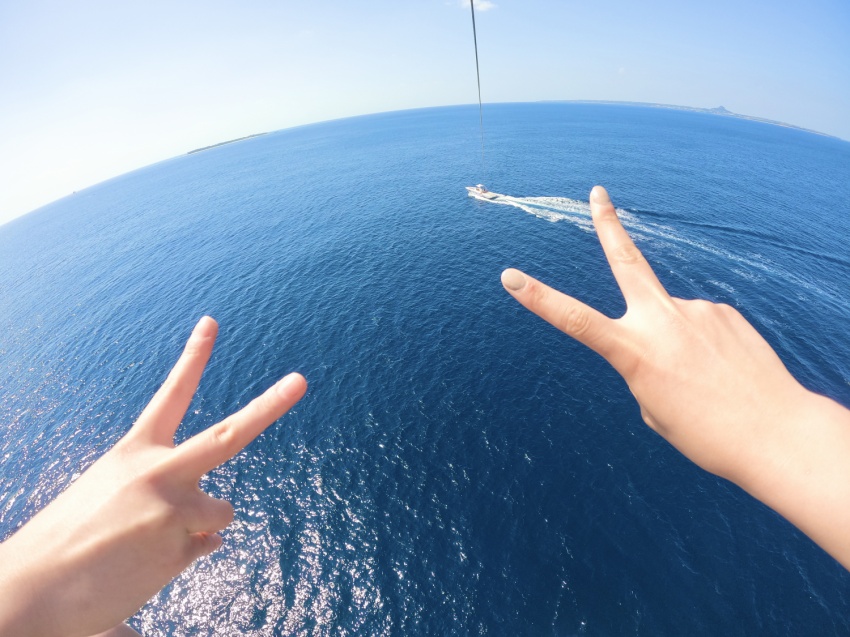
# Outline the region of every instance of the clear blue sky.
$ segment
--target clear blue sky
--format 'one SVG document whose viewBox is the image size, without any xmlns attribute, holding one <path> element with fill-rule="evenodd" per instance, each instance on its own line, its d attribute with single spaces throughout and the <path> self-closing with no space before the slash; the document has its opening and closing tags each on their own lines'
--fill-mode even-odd
<svg viewBox="0 0 850 637">
<path fill-rule="evenodd" d="M 399 109 L 475 102 L 477 98 L 469 7 L 461 0 L 376 0 L 315 2 L 305 0 L 201 1 L 0 0 L 0 223 L 86 186 L 192 149 L 241 136 L 340 117 Z M 734 112 L 779 120 L 850 139 L 850 0 L 717 0 L 709 2 L 614 0 L 494 0 L 482 3 L 477 16 L 484 102 L 576 99 L 641 101 L 705 107 L 722 105 Z"/>
</svg>

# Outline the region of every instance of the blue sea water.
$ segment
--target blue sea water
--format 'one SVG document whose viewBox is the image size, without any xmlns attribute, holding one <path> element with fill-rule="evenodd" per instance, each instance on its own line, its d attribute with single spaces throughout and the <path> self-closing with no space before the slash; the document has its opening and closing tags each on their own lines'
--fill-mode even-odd
<svg viewBox="0 0 850 637">
<path fill-rule="evenodd" d="M 699 470 L 646 427 L 624 383 L 603 360 L 519 307 L 500 287 L 499 273 L 517 266 L 614 316 L 625 308 L 590 225 L 587 193 L 596 182 L 607 186 L 625 224 L 672 294 L 731 303 L 760 330 L 803 384 L 850 406 L 850 143 L 792 129 L 699 113 L 624 106 L 543 103 L 485 106 L 486 154 L 482 164 L 476 107 L 454 107 L 381 114 L 290 129 L 172 159 L 90 188 L 0 227 L 0 538 L 6 538 L 125 433 L 173 364 L 196 319 L 210 313 L 221 325 L 216 351 L 178 437 L 181 441 L 239 408 L 289 370 L 300 370 L 311 384 L 305 400 L 229 463 L 210 474 L 202 487 L 233 502 L 237 513 L 222 549 L 181 575 L 130 621 L 146 635 L 825 635 L 850 633 L 850 575 L 784 520 L 730 484 Z M 463 187 L 480 181 L 514 198 L 504 205 L 468 199 Z"/>
</svg>

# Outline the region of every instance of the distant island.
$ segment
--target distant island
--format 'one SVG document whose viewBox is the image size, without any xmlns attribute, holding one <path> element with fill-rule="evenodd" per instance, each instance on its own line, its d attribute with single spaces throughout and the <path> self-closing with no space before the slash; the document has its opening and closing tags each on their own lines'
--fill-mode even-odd
<svg viewBox="0 0 850 637">
<path fill-rule="evenodd" d="M 268 134 L 264 132 L 241 137 L 199 148 L 190 151 L 186 154 L 191 154 L 196 153 L 217 147 L 244 140 Z"/>
<path fill-rule="evenodd" d="M 779 121 L 734 113 L 721 105 L 713 108 L 705 108 L 653 103 L 622 101 L 592 100 L 540 100 L 540 103 L 600 104 L 647 107 L 695 112 L 742 119 L 784 127 L 835 139 L 842 139 L 832 135 Z M 197 153 L 210 149 L 268 134 L 268 132 L 262 132 L 234 139 L 191 150 L 187 154 Z"/>
<path fill-rule="evenodd" d="M 603 104 L 637 106 L 678 110 L 696 112 L 730 117 L 764 123 L 802 131 L 818 135 L 835 139 L 840 139 L 840 138 L 818 131 L 774 120 L 752 116 L 744 115 L 731 112 L 722 105 L 714 108 L 705 108 L 671 105 L 666 104 L 620 101 L 588 100 L 544 100 L 545 102 L 564 103 L 587 104 Z"/>
</svg>

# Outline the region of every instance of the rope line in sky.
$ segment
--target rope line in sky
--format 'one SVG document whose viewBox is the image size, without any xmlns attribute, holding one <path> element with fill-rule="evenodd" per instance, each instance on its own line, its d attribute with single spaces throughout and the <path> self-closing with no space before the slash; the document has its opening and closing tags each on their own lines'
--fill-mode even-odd
<svg viewBox="0 0 850 637">
<path fill-rule="evenodd" d="M 479 62 L 477 44 L 477 37 L 475 21 L 474 4 L 474 0 L 470 0 L 470 5 L 472 17 L 473 34 L 475 51 L 476 71 L 478 92 L 479 110 L 479 118 L 481 139 L 482 161 L 482 170 L 484 163 L 484 142 L 483 119 L 483 113 L 481 96 L 480 79 Z"/>
</svg>

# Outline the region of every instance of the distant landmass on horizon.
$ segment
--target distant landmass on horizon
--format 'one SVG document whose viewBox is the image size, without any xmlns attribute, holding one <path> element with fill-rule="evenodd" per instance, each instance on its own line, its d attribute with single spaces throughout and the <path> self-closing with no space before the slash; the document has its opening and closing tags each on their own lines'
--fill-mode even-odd
<svg viewBox="0 0 850 637">
<path fill-rule="evenodd" d="M 842 139 L 833 135 L 783 122 L 759 117 L 740 114 L 730 111 L 721 105 L 713 108 L 704 108 L 655 103 L 624 101 L 596 100 L 538 100 L 537 103 L 599 104 L 604 104 L 647 107 L 697 112 L 736 118 L 769 124 L 802 131 L 834 139 Z M 236 142 L 267 134 L 269 132 L 262 132 L 225 141 L 188 151 L 186 154 L 192 154 Z"/>
<path fill-rule="evenodd" d="M 604 104 L 638 106 L 697 112 L 724 116 L 765 123 L 798 130 L 835 139 L 842 139 L 833 135 L 775 120 L 735 113 L 722 106 L 711 108 L 705 108 L 653 103 L 622 101 L 594 100 L 541 100 L 541 102 L 558 103 L 597 104 Z"/>
</svg>

